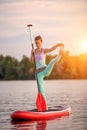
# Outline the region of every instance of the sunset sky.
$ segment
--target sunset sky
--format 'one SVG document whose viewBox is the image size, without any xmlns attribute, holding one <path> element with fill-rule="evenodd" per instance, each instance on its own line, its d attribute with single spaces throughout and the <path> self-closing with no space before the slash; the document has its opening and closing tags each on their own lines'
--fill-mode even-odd
<svg viewBox="0 0 87 130">
<path fill-rule="evenodd" d="M 84 52 L 83 43 L 86 42 L 87 44 L 87 0 L 0 0 L 0 54 L 13 56 L 19 59 L 21 59 L 23 55 L 29 56 L 30 58 L 30 53 L 31 45 L 29 35 L 29 31 L 27 27 L 27 24 L 33 24 L 32 30 L 33 40 L 35 36 L 39 34 L 43 37 L 43 41 L 44 47 L 50 47 L 55 44 L 59 42 L 63 42 L 65 46 L 65 50 L 69 50 L 71 54 L 75 55 Z"/>
</svg>

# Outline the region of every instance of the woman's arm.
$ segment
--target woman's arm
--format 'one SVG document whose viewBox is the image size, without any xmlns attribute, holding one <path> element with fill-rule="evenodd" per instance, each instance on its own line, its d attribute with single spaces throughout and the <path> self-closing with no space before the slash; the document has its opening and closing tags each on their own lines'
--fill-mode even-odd
<svg viewBox="0 0 87 130">
<path fill-rule="evenodd" d="M 57 44 L 52 47 L 48 49 L 49 48 L 44 49 L 44 53 L 47 54 L 45 53 L 49 53 L 54 50 L 58 47 L 64 46 L 64 44 L 60 43 Z"/>
</svg>

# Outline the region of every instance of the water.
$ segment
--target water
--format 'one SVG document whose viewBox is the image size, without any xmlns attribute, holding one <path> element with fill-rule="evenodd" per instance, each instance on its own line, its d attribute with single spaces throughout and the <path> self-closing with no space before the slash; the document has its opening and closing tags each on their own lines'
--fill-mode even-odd
<svg viewBox="0 0 87 130">
<path fill-rule="evenodd" d="M 45 81 L 44 87 L 45 85 L 45 91 L 47 98 L 48 106 L 66 105 L 71 106 L 72 108 L 72 114 L 68 117 L 63 117 L 58 119 L 47 121 L 36 121 L 18 122 L 16 123 L 11 121 L 10 116 L 11 113 L 17 110 L 25 110 L 34 109 L 35 107 L 35 99 L 37 94 L 37 90 L 36 83 L 35 81 L 1 81 L 0 84 L 0 130 L 87 130 L 87 80 L 53 80 L 55 81 L 50 80 L 49 81 Z"/>
</svg>

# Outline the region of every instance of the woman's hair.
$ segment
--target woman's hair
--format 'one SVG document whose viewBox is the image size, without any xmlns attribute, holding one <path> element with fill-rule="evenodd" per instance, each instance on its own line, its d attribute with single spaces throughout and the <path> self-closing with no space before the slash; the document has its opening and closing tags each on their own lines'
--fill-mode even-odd
<svg viewBox="0 0 87 130">
<path fill-rule="evenodd" d="M 37 40 L 41 40 L 42 43 L 42 37 L 39 35 L 35 37 L 35 42 Z"/>
</svg>

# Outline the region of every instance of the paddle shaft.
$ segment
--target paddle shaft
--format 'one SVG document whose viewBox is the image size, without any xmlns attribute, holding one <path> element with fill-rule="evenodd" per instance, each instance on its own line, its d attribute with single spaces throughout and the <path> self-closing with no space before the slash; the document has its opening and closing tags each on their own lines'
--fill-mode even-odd
<svg viewBox="0 0 87 130">
<path fill-rule="evenodd" d="M 34 46 L 32 42 L 32 38 L 31 31 L 32 24 L 30 24 L 26 26 L 29 28 L 30 35 L 30 39 L 32 48 L 34 51 L 33 53 L 34 59 L 35 70 L 36 70 L 36 66 L 35 55 L 35 51 Z M 40 91 L 39 88 L 39 86 L 37 74 L 36 72 L 35 75 L 38 87 L 38 91 Z"/>
</svg>

